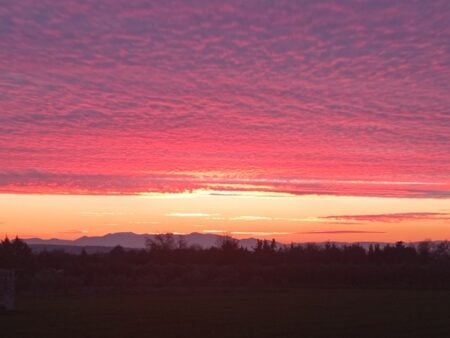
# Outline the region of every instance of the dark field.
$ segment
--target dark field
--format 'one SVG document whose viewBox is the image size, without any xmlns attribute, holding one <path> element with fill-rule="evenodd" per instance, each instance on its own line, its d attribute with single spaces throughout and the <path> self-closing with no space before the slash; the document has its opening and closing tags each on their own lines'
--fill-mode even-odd
<svg viewBox="0 0 450 338">
<path fill-rule="evenodd" d="M 428 337 L 450 337 L 450 291 L 384 290 L 356 290 L 305 289 L 301 290 L 265 291 L 165 291 L 144 295 L 93 296 L 60 296 L 40 298 L 24 297 L 18 299 L 18 309 L 15 314 L 0 314 L 1 337 L 25 338 L 30 337 L 110 337 L 298 337 Z"/>
</svg>

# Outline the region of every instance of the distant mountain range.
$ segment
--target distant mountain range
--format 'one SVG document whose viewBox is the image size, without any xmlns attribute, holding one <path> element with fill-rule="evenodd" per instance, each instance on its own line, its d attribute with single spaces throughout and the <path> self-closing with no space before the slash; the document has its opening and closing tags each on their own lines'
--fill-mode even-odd
<svg viewBox="0 0 450 338">
<path fill-rule="evenodd" d="M 50 250 L 64 250 L 71 253 L 79 253 L 84 248 L 88 253 L 97 252 L 106 252 L 110 251 L 112 247 L 119 245 L 125 248 L 134 249 L 141 249 L 145 248 L 146 238 L 155 238 L 155 234 L 138 234 L 130 232 L 120 232 L 118 233 L 111 233 L 101 236 L 84 236 L 74 240 L 50 239 L 31 238 L 23 240 L 35 251 Z M 176 239 L 182 238 L 188 246 L 198 246 L 202 248 L 209 248 L 217 246 L 223 236 L 216 234 L 208 234 L 193 232 L 194 233 L 179 235 L 174 235 Z M 241 247 L 249 249 L 253 249 L 256 245 L 257 241 L 256 237 L 238 240 Z M 358 242 L 361 246 L 368 248 L 370 244 L 378 244 L 382 246 L 389 244 L 384 242 Z M 338 245 L 352 244 L 347 242 L 331 242 Z M 286 245 L 281 243 L 276 243 L 279 245 Z M 316 243 L 320 245 L 325 243 Z M 303 243 L 294 243 L 297 244 L 305 244 Z"/>
<path fill-rule="evenodd" d="M 111 233 L 101 236 L 84 236 L 74 240 L 48 239 L 48 240 L 37 238 L 24 239 L 24 241 L 34 249 L 38 251 L 46 249 L 48 250 L 57 249 L 67 249 L 72 252 L 77 251 L 81 251 L 82 247 L 88 248 L 92 251 L 108 251 L 112 247 L 119 245 L 125 248 L 136 249 L 140 249 L 145 248 L 146 239 L 150 238 L 154 238 L 155 234 L 138 234 L 130 232 L 120 232 L 118 233 Z M 221 235 L 213 234 L 206 234 L 194 232 L 186 235 L 174 235 L 176 239 L 182 238 L 188 246 L 194 245 L 203 248 L 209 248 L 218 245 Z M 257 239 L 252 238 L 238 240 L 241 247 L 250 249 L 256 246 Z"/>
</svg>

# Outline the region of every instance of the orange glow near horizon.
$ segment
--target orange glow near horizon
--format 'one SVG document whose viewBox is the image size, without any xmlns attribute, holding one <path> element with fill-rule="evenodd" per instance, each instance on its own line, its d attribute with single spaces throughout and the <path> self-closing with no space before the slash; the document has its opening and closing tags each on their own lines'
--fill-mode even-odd
<svg viewBox="0 0 450 338">
<path fill-rule="evenodd" d="M 338 241 L 409 241 L 450 238 L 450 47 L 449 1 L 276 1 L 175 1 L 82 1 L 8 1 L 0 4 L 0 235 L 71 239 L 117 232 L 153 233 L 157 232 L 229 234 L 236 237 L 275 238 L 281 242 Z"/>
<path fill-rule="evenodd" d="M 269 239 L 274 238 L 281 242 L 364 241 L 417 241 L 427 239 L 438 240 L 449 239 L 450 209 L 450 199 L 429 199 L 311 195 L 292 195 L 281 193 L 214 191 L 199 190 L 187 193 L 146 194 L 121 196 L 87 195 L 44 195 L 22 194 L 0 194 L 0 208 L 2 212 L 0 220 L 0 233 L 10 236 L 73 239 L 86 235 L 93 236 L 115 232 L 160 233 L 164 232 L 185 233 L 197 232 L 206 233 L 228 234 L 238 238 L 256 237 Z"/>
</svg>

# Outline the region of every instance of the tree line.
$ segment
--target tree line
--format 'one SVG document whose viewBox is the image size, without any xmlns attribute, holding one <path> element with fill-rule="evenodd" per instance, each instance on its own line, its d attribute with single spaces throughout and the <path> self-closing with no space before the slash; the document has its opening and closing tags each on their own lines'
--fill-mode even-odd
<svg viewBox="0 0 450 338">
<path fill-rule="evenodd" d="M 274 241 L 258 240 L 254 248 L 250 249 L 241 248 L 237 240 L 230 237 L 222 237 L 217 246 L 205 249 L 197 246 L 189 246 L 182 240 L 171 234 L 161 234 L 147 240 L 145 250 L 127 249 L 117 246 L 107 253 L 88 253 L 84 250 L 79 254 L 73 254 L 58 250 L 33 252 L 27 244 L 18 238 L 11 240 L 7 238 L 0 242 L 0 268 L 16 270 L 17 289 L 22 292 L 42 293 L 65 292 L 103 292 L 142 291 L 166 287 L 231 287 L 235 288 L 276 287 L 383 287 L 406 288 L 450 288 L 450 244 L 445 241 L 436 243 L 425 241 L 415 245 L 399 242 L 382 246 L 375 244 L 365 248 L 359 244 L 337 245 L 330 243 L 320 245 L 312 243 L 304 244 L 280 245 Z"/>
</svg>

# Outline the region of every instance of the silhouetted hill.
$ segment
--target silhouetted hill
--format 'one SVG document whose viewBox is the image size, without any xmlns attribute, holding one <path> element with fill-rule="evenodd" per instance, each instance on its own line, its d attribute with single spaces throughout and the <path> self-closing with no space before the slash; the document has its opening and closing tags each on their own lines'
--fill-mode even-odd
<svg viewBox="0 0 450 338">
<path fill-rule="evenodd" d="M 121 232 L 119 233 L 111 233 L 101 236 L 84 236 L 74 240 L 48 239 L 48 240 L 37 238 L 24 239 L 26 240 L 23 240 L 33 248 L 41 248 L 46 247 L 48 250 L 60 248 L 79 247 L 98 247 L 103 248 L 108 247 L 110 248 L 119 245 L 125 248 L 140 249 L 145 247 L 146 238 L 154 238 L 155 234 L 138 234 L 130 232 Z M 174 235 L 176 239 L 182 238 L 188 246 L 198 246 L 202 248 L 209 248 L 217 245 L 223 236 L 214 234 L 206 234 L 194 232 L 186 235 Z M 256 239 L 252 238 L 239 240 L 239 243 L 242 247 L 250 249 L 256 245 Z"/>
<path fill-rule="evenodd" d="M 111 251 L 113 247 L 97 246 L 78 246 L 74 245 L 54 244 L 29 244 L 29 245 L 33 252 L 37 253 L 45 251 L 63 251 L 67 253 L 72 254 L 78 255 L 84 250 L 87 254 L 100 253 L 107 253 Z"/>
<path fill-rule="evenodd" d="M 145 248 L 145 243 L 147 238 L 154 238 L 155 234 L 138 234 L 131 232 L 120 232 L 118 233 L 111 233 L 101 236 L 84 236 L 74 240 L 63 240 L 54 238 L 50 239 L 31 238 L 23 240 L 32 247 L 35 251 L 41 251 L 44 247 L 48 250 L 61 249 L 67 248 L 71 252 L 81 251 L 80 247 L 89 248 L 92 253 L 92 250 L 100 252 L 107 251 L 107 249 L 119 245 L 125 248 L 136 249 L 140 249 Z M 177 239 L 182 238 L 188 246 L 197 246 L 201 248 L 209 248 L 217 246 L 223 236 L 216 234 L 209 234 L 194 232 L 189 234 L 183 234 L 173 235 Z M 249 249 L 253 249 L 256 245 L 257 239 L 253 238 L 247 238 L 238 240 L 241 247 Z M 359 245 L 367 249 L 372 244 L 377 244 L 382 247 L 389 243 L 383 242 L 358 242 Z M 352 244 L 348 242 L 323 242 L 315 244 L 321 246 L 330 243 L 340 246 Z M 277 243 L 278 247 L 286 244 Z M 306 244 L 304 243 L 293 243 L 296 244 Z"/>
</svg>

